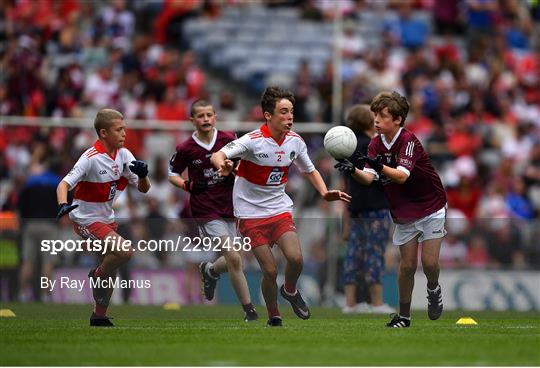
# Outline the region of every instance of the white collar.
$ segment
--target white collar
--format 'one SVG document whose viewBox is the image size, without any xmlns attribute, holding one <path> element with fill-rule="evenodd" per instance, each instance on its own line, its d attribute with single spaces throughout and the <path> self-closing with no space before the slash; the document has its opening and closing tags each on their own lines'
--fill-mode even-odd
<svg viewBox="0 0 540 368">
<path fill-rule="evenodd" d="M 382 142 L 387 149 L 390 150 L 390 149 L 393 145 L 399 136 L 403 128 L 404 127 L 400 127 L 398 131 L 390 143 L 387 143 L 386 140 L 385 136 L 382 134 L 381 133 L 381 138 Z"/>
<path fill-rule="evenodd" d="M 197 144 L 203 148 L 209 151 L 211 151 L 217 139 L 218 132 L 216 128 L 214 126 L 213 131 L 213 136 L 211 142 L 207 144 L 200 140 L 196 134 L 198 132 L 196 131 L 192 133 L 192 137 Z"/>
</svg>

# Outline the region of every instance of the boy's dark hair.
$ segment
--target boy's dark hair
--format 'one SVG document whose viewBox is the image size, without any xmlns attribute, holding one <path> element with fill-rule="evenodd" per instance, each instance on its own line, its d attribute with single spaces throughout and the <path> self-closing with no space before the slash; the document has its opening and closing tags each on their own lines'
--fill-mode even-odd
<svg viewBox="0 0 540 368">
<path fill-rule="evenodd" d="M 191 104 L 190 111 L 190 116 L 193 118 L 195 116 L 196 110 L 197 108 L 209 106 L 213 106 L 211 103 L 204 99 L 197 99 Z"/>
<path fill-rule="evenodd" d="M 295 100 L 294 95 L 291 91 L 275 86 L 270 86 L 265 89 L 261 97 L 261 106 L 263 114 L 266 112 L 268 112 L 273 115 L 276 103 L 282 99 L 286 99 L 290 101 L 294 106 Z"/>
<path fill-rule="evenodd" d="M 402 96 L 397 92 L 383 91 L 376 95 L 372 102 L 370 106 L 371 110 L 375 113 L 380 113 L 384 108 L 388 107 L 388 111 L 392 116 L 394 120 L 398 117 L 402 117 L 401 121 L 400 126 L 403 126 L 409 110 L 409 104 L 406 98 Z"/>
<path fill-rule="evenodd" d="M 94 123 L 94 127 L 99 138 L 100 136 L 100 130 L 103 129 L 107 130 L 113 125 L 112 120 L 120 119 L 124 119 L 123 115 L 119 111 L 112 109 L 105 108 L 98 111 L 95 118 Z"/>
<path fill-rule="evenodd" d="M 346 118 L 346 125 L 350 128 L 356 133 L 361 132 L 366 132 L 374 126 L 374 118 L 369 105 L 365 104 L 358 104 L 351 107 L 348 112 Z"/>
</svg>

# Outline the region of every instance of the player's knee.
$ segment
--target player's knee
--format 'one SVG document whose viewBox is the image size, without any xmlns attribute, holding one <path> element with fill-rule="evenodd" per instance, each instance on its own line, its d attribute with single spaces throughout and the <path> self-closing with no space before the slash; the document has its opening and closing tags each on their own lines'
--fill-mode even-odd
<svg viewBox="0 0 540 368">
<path fill-rule="evenodd" d="M 433 258 L 423 258 L 422 261 L 423 270 L 426 272 L 430 272 L 435 271 L 439 268 L 438 260 Z"/>
<path fill-rule="evenodd" d="M 226 258 L 227 266 L 229 270 L 241 270 L 242 268 L 242 260 L 240 254 L 239 254 L 235 252 L 231 252 Z"/>
<path fill-rule="evenodd" d="M 292 266 L 296 268 L 302 268 L 303 266 L 303 258 L 301 254 L 297 254 L 287 258 L 287 262 Z"/>
<path fill-rule="evenodd" d="M 263 269 L 263 276 L 265 279 L 275 281 L 277 278 L 277 268 L 273 267 L 270 267 Z"/>
<path fill-rule="evenodd" d="M 404 262 L 402 261 L 400 265 L 400 272 L 405 275 L 414 275 L 416 271 L 417 266 L 416 263 L 408 262 Z"/>
<path fill-rule="evenodd" d="M 116 254 L 120 259 L 121 261 L 125 263 L 129 262 L 129 261 L 132 257 L 133 256 L 133 252 L 131 251 L 120 251 L 122 252 L 117 252 Z"/>
</svg>

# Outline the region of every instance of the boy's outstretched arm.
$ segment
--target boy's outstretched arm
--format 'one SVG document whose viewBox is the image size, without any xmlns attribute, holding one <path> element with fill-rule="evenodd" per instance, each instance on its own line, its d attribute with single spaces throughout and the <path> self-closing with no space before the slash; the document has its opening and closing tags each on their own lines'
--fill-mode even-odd
<svg viewBox="0 0 540 368">
<path fill-rule="evenodd" d="M 218 169 L 218 173 L 222 176 L 227 176 L 233 171 L 234 167 L 233 161 L 229 160 L 226 156 L 224 152 L 220 151 L 213 153 L 210 159 L 211 162 L 213 166 L 217 169 Z"/>
<path fill-rule="evenodd" d="M 305 174 L 306 177 L 324 199 L 328 201 L 332 201 L 341 200 L 345 202 L 350 202 L 351 196 L 344 192 L 337 190 L 328 190 L 327 187 L 317 169 L 313 171 Z"/>
</svg>

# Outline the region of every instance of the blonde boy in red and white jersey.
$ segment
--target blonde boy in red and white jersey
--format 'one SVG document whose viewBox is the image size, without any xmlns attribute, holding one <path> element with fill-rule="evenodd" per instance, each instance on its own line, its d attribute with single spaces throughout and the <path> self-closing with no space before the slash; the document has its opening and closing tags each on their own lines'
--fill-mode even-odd
<svg viewBox="0 0 540 368">
<path fill-rule="evenodd" d="M 102 109 L 97 114 L 94 121 L 94 127 L 98 135 L 98 139 L 93 146 L 84 152 L 73 168 L 57 186 L 57 199 L 59 206 L 57 220 L 69 213 L 69 217 L 73 222 L 75 232 L 84 238 L 103 241 L 107 239 L 116 245 L 124 244 L 124 240 L 117 232 L 117 227 L 112 206 L 114 201 L 128 184 L 136 185 L 139 191 L 145 193 L 149 190 L 151 185 L 148 176 L 148 166 L 144 161 L 136 160 L 131 152 L 123 147 L 126 137 L 126 126 L 122 113 L 112 109 Z M 134 250 L 130 247 L 116 247 L 121 249 L 107 249 L 101 263 L 96 269 L 90 271 L 89 277 L 98 284 L 103 280 L 115 276 L 117 269 L 131 258 Z M 90 318 L 90 325 L 106 327 L 113 326 L 106 314 L 113 288 L 93 287 L 93 293 L 95 308 Z M 74 190 L 72 206 L 67 204 L 68 190 Z"/>
<path fill-rule="evenodd" d="M 292 219 L 293 202 L 285 192 L 285 187 L 290 166 L 294 163 L 326 201 L 342 200 L 349 203 L 350 195 L 337 190 L 328 190 L 320 174 L 315 168 L 308 155 L 306 144 L 298 134 L 292 132 L 294 95 L 290 91 L 277 87 L 267 87 L 262 96 L 261 104 L 265 121 L 261 128 L 251 132 L 231 142 L 212 155 L 211 161 L 221 175 L 229 175 L 233 169 L 233 158 L 241 158 L 237 173 L 233 191 L 234 214 L 238 219 L 238 229 L 242 236 L 250 239 L 252 250 L 260 265 L 263 275 L 261 286 L 269 317 L 268 326 L 282 326 L 282 321 L 277 302 L 277 265 L 270 248 L 276 243 L 286 257 L 285 282 L 280 289 L 280 294 L 290 303 L 296 315 L 302 319 L 308 319 L 311 314 L 296 285 L 303 267 L 303 259 L 295 225 Z"/>
</svg>

